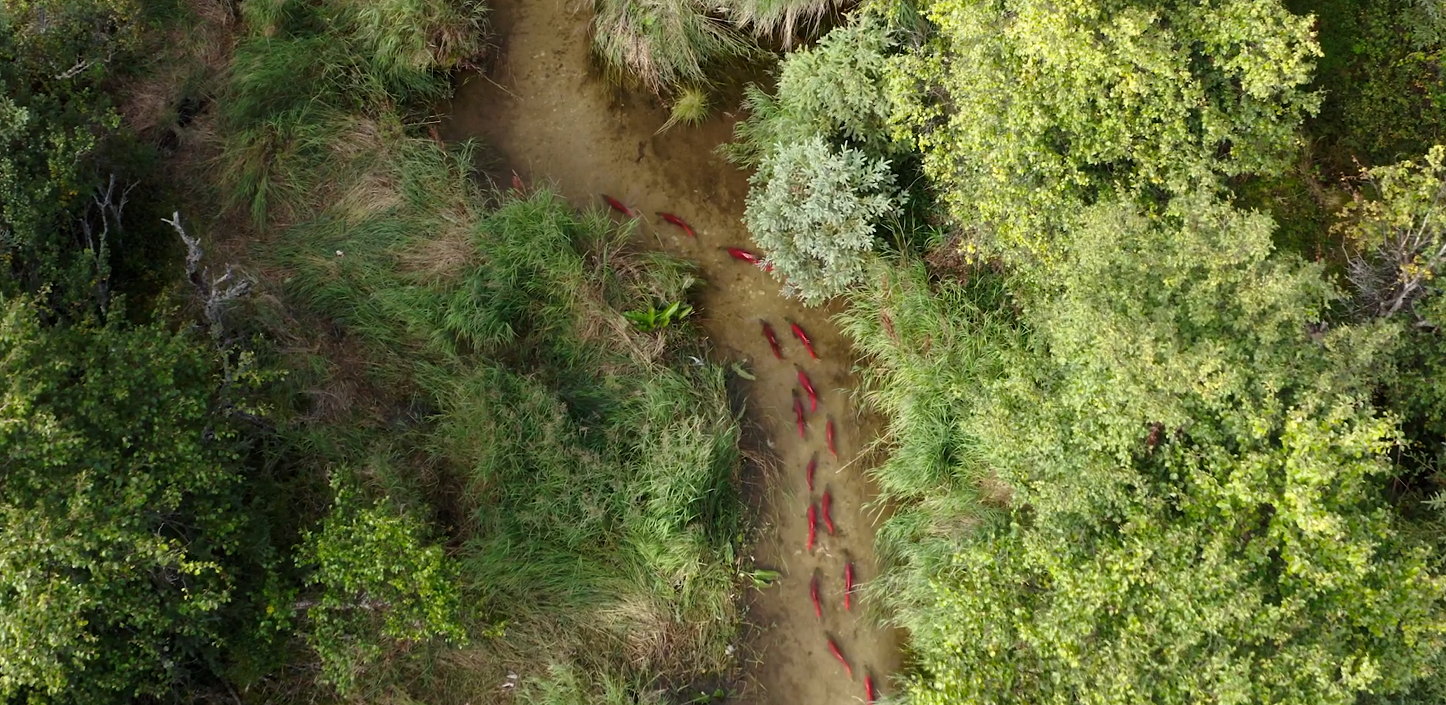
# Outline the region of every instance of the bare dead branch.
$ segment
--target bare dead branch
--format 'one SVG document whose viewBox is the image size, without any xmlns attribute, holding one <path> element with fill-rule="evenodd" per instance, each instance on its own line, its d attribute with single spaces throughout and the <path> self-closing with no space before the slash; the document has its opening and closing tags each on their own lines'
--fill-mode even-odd
<svg viewBox="0 0 1446 705">
<path fill-rule="evenodd" d="M 228 264 L 224 272 L 219 276 L 212 278 L 209 269 L 200 265 L 204 252 L 198 238 L 190 236 L 182 226 L 178 210 L 171 218 L 161 220 L 173 227 L 187 247 L 186 276 L 196 290 L 202 303 L 202 314 L 209 332 L 219 341 L 223 336 L 223 318 L 230 305 L 249 293 L 253 284 L 250 279 L 238 274 L 234 265 Z"/>
</svg>

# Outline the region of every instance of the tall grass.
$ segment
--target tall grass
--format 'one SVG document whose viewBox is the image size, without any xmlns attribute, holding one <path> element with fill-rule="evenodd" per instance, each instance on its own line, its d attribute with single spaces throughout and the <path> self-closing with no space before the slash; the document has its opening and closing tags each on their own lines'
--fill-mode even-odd
<svg viewBox="0 0 1446 705">
<path fill-rule="evenodd" d="M 686 95 L 688 88 L 708 84 L 708 70 L 762 53 L 752 39 L 772 39 L 789 48 L 816 35 L 828 13 L 836 12 L 851 4 L 848 0 L 646 0 L 593 0 L 592 36 L 594 53 L 612 78 L 620 82 L 634 81 L 656 93 L 675 92 Z"/>
<path fill-rule="evenodd" d="M 722 62 L 747 56 L 755 50 L 743 35 L 700 0 L 594 0 L 594 15 L 592 26 L 594 53 L 616 81 L 634 80 L 651 90 L 659 93 L 686 85 L 700 85 L 708 82 L 707 69 Z"/>
<path fill-rule="evenodd" d="M 932 277 L 921 262 L 895 263 L 880 259 L 867 279 L 875 286 L 856 292 L 836 321 L 868 363 L 859 367 L 862 396 L 869 406 L 889 420 L 881 442 L 889 451 L 889 458 L 870 472 L 886 502 L 897 504 L 900 509 L 878 530 L 876 547 L 887 568 L 870 589 L 902 619 L 934 613 L 922 608 L 935 598 L 935 585 L 940 576 L 950 574 L 954 555 L 970 549 L 972 537 L 1001 518 L 990 509 L 991 470 L 979 460 L 974 441 L 965 430 L 989 395 L 979 388 L 1003 377 L 1003 371 L 1027 353 L 1017 323 L 1010 318 L 1008 299 L 997 276 L 979 272 L 966 283 L 949 277 Z"/>
<path fill-rule="evenodd" d="M 752 30 L 756 35 L 776 38 L 787 48 L 816 34 L 827 13 L 839 11 L 852 2 L 848 0 L 727 0 L 726 5 L 730 16 L 739 24 Z"/>
<path fill-rule="evenodd" d="M 312 209 L 324 204 L 331 194 L 314 190 L 334 180 L 321 169 L 333 159 L 329 151 L 357 136 L 351 133 L 359 117 L 375 118 L 407 112 L 421 112 L 451 89 L 447 71 L 483 52 L 485 9 L 476 3 L 445 0 L 392 0 L 364 3 L 347 0 L 311 4 L 297 0 L 258 0 L 242 5 L 248 34 L 237 46 L 218 98 L 221 122 L 219 178 L 230 207 L 250 214 L 254 223 L 261 226 L 273 215 L 287 222 L 300 215 L 304 198 Z"/>
<path fill-rule="evenodd" d="M 455 656 L 439 655 L 413 696 L 482 688 L 470 673 L 521 674 L 525 692 L 548 693 L 549 662 L 580 679 L 589 693 L 644 693 L 727 671 L 739 616 L 734 596 L 740 518 L 733 484 L 738 428 L 727 401 L 721 368 L 679 363 L 701 352 L 686 329 L 643 335 L 620 312 L 651 301 L 684 299 L 695 280 L 687 264 L 629 247 L 629 232 L 597 214 L 579 215 L 549 191 L 500 197 L 480 190 L 468 175 L 469 153 L 445 153 L 429 140 L 409 137 L 396 118 L 349 118 L 314 127 L 328 137 L 309 147 L 306 172 L 287 172 L 297 185 L 287 221 L 266 246 L 265 257 L 283 272 L 282 296 L 301 320 L 327 323 L 341 332 L 370 386 L 395 397 L 381 407 L 406 405 L 401 422 L 352 414 L 307 428 L 299 451 L 321 461 L 374 468 L 365 478 L 376 493 L 428 504 L 421 513 L 447 517 L 473 611 L 474 646 Z M 362 681 L 394 688 L 417 679 L 422 663 L 403 659 Z"/>
</svg>

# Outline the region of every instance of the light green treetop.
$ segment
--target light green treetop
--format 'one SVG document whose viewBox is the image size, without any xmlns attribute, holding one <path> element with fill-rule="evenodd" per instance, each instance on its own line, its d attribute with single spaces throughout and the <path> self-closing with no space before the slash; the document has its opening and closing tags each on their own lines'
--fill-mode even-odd
<svg viewBox="0 0 1446 705">
<path fill-rule="evenodd" d="M 1440 607 L 1446 588 L 1425 548 L 1404 533 L 1381 491 L 1400 432 L 1394 418 L 1376 412 L 1372 397 L 1399 331 L 1392 322 L 1329 328 L 1320 323 L 1324 305 L 1336 296 L 1315 266 L 1270 251 L 1271 221 L 1198 193 L 1178 198 L 1159 214 L 1119 200 L 1088 208 L 1061 237 L 1054 287 L 1033 299 L 1014 328 L 943 297 L 909 299 L 971 334 L 933 336 L 931 350 L 889 351 L 908 342 L 909 322 L 929 314 L 881 310 L 864 330 L 878 356 L 872 378 L 897 408 L 949 404 L 918 416 L 949 423 L 893 432 L 904 448 L 890 471 L 920 500 L 884 530 L 904 565 L 889 595 L 910 629 L 921 664 L 910 691 L 914 702 L 1151 703 L 1354 703 L 1361 692 L 1397 693 L 1434 668 L 1446 638 Z M 1009 488 L 993 520 L 978 500 L 980 483 Z"/>
<path fill-rule="evenodd" d="M 744 220 L 755 241 L 766 251 L 765 262 L 773 267 L 773 274 L 784 283 L 784 292 L 814 306 L 844 291 L 862 277 L 867 255 L 874 247 L 875 221 L 896 208 L 901 198 L 892 193 L 893 178 L 886 161 L 869 157 L 858 149 L 832 147 L 819 136 L 786 145 L 766 157 L 751 180 Z"/>
<path fill-rule="evenodd" d="M 1182 193 L 1201 177 L 1275 171 L 1294 147 L 1301 118 L 1316 109 L 1320 97 L 1306 90 L 1318 50 L 1308 17 L 1294 16 L 1275 0 L 1218 0 L 1202 3 L 1165 1 L 1130 3 L 1108 0 L 996 0 L 938 0 L 926 6 L 938 32 L 922 50 L 891 59 L 888 75 L 898 137 L 915 143 L 924 156 L 927 172 L 939 182 L 956 217 L 964 223 L 986 223 L 1000 234 L 999 244 L 1039 254 L 1049 234 L 1079 206 L 1114 190 L 1159 189 Z"/>
<path fill-rule="evenodd" d="M 466 640 L 461 624 L 459 576 L 456 567 L 438 546 L 425 543 L 423 523 L 415 517 L 398 511 L 386 501 L 370 503 L 343 479 L 335 474 L 331 483 L 335 494 L 332 509 L 318 531 L 306 532 L 298 561 L 313 569 L 306 582 L 318 591 L 315 599 L 302 602 L 312 626 L 306 636 L 321 657 L 322 677 L 344 694 L 359 688 L 358 680 L 386 650 L 386 641 L 419 642 L 439 637 L 458 642 Z"/>
</svg>

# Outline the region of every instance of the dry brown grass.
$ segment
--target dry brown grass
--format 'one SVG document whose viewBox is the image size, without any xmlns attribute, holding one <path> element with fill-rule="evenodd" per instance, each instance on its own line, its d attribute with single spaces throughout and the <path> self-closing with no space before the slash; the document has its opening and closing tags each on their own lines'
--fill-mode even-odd
<svg viewBox="0 0 1446 705">
<path fill-rule="evenodd" d="M 354 178 L 350 183 L 338 186 L 339 193 L 328 209 L 331 214 L 339 216 L 348 222 L 355 224 L 375 217 L 400 206 L 402 201 L 397 182 L 390 173 L 378 171 L 367 171 Z"/>
<path fill-rule="evenodd" d="M 403 271 L 425 284 L 433 284 L 457 279 L 466 271 L 480 263 L 480 257 L 470 231 L 465 228 L 445 228 L 433 236 L 421 239 L 411 247 L 399 254 L 398 258 Z"/>
<path fill-rule="evenodd" d="M 992 474 L 984 477 L 978 482 L 979 486 L 981 502 L 987 505 L 1000 508 L 1009 508 L 1013 505 L 1014 489 L 1008 484 Z"/>
<path fill-rule="evenodd" d="M 687 626 L 675 623 L 670 606 L 660 601 L 657 596 L 647 592 L 633 591 L 599 608 L 596 614 L 597 622 L 622 639 L 628 658 L 635 667 L 646 670 L 651 670 L 668 661 L 670 654 L 676 651 L 680 628 Z M 683 653 L 692 653 L 684 648 Z"/>
<path fill-rule="evenodd" d="M 155 47 L 156 57 L 151 70 L 120 89 L 117 93 L 122 96 L 119 112 L 125 125 L 143 135 L 154 137 L 159 128 L 170 126 L 176 116 L 176 110 L 188 84 L 204 82 L 217 76 L 228 66 L 235 46 L 237 23 L 229 0 L 183 0 L 192 14 L 192 22 L 181 23 L 164 34 Z"/>
</svg>

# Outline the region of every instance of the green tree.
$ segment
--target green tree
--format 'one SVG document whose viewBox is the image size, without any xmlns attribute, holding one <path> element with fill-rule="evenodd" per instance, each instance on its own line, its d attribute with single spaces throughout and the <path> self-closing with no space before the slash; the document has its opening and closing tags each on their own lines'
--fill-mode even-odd
<svg viewBox="0 0 1446 705">
<path fill-rule="evenodd" d="M 887 160 L 870 158 L 855 148 L 836 149 L 817 136 L 800 142 L 787 144 L 765 158 L 751 179 L 744 220 L 756 243 L 765 250 L 765 262 L 773 267 L 774 276 L 784 282 L 786 295 L 796 296 L 811 306 L 843 292 L 862 277 L 867 253 L 874 249 L 874 222 L 897 207 Z"/>
<path fill-rule="evenodd" d="M 923 154 L 926 172 L 944 187 L 944 197 L 958 221 L 986 224 L 997 231 L 999 245 L 1041 255 L 1051 232 L 1079 208 L 1121 188 L 1187 192 L 1199 178 L 1277 171 L 1293 153 L 1301 120 L 1320 100 L 1306 89 L 1318 49 L 1313 39 L 1310 18 L 1294 16 L 1275 0 L 1149 1 L 934 0 L 925 9 L 938 31 L 925 47 L 892 60 L 888 77 L 900 139 L 912 140 Z"/>
<path fill-rule="evenodd" d="M 951 437 L 943 455 L 924 446 L 899 453 L 922 464 L 943 457 L 947 469 L 896 469 L 916 502 L 884 531 L 902 572 L 884 586 L 913 634 L 922 669 L 909 690 L 915 702 L 1087 702 L 1353 703 L 1361 693 L 1398 693 L 1435 667 L 1446 633 L 1441 607 L 1446 588 L 1426 547 L 1404 535 L 1382 492 L 1399 432 L 1393 418 L 1377 411 L 1372 398 L 1399 331 L 1392 324 L 1324 327 L 1320 318 L 1335 295 L 1318 268 L 1271 252 L 1271 220 L 1198 194 L 1177 198 L 1164 213 L 1150 214 L 1129 203 L 1111 202 L 1088 209 L 1062 239 L 1053 293 L 1029 296 L 1020 325 L 1001 328 L 999 318 L 948 306 L 958 297 L 904 298 L 923 313 L 885 307 L 852 326 L 871 348 L 888 352 L 908 339 L 906 322 L 942 317 L 972 334 L 938 335 L 923 353 L 882 355 L 874 385 L 896 405 L 947 402 L 949 409 L 918 415 L 927 422 L 956 419 L 936 432 L 894 433 L 905 443 L 924 444 Z M 927 372 L 940 358 L 964 361 L 949 377 Z"/>
<path fill-rule="evenodd" d="M 466 640 L 461 624 L 459 581 L 455 565 L 446 558 L 440 546 L 425 544 L 423 524 L 417 518 L 399 512 L 387 502 L 369 503 L 337 476 L 333 476 L 334 505 L 318 531 L 306 533 L 298 560 L 313 569 L 306 583 L 319 591 L 316 598 L 301 603 L 311 624 L 306 636 L 321 659 L 322 678 L 344 693 L 356 691 L 359 677 L 387 651 L 387 642 L 417 642 L 439 637 L 454 641 Z"/>
<path fill-rule="evenodd" d="M 34 293 L 46 285 L 67 286 L 72 279 L 85 280 L 104 274 L 94 270 L 97 258 L 103 271 L 108 253 L 98 231 L 112 223 L 98 223 L 94 234 L 82 232 L 77 226 L 90 209 L 92 192 L 102 184 L 94 160 L 102 142 L 120 124 L 106 91 L 114 60 L 124 59 L 139 41 L 136 5 L 125 0 L 11 0 L 0 11 L 0 263 L 11 276 L 0 280 L 0 287 L 21 287 Z"/>
<path fill-rule="evenodd" d="M 119 324 L 45 327 L 35 306 L 24 299 L 0 299 L 0 481 L 0 700 L 100 704 L 159 694 L 210 666 L 238 623 L 232 611 L 246 519 L 240 507 L 236 436 L 213 411 L 213 396 L 220 382 L 218 363 L 201 340 L 157 326 L 124 328 Z"/>
</svg>

